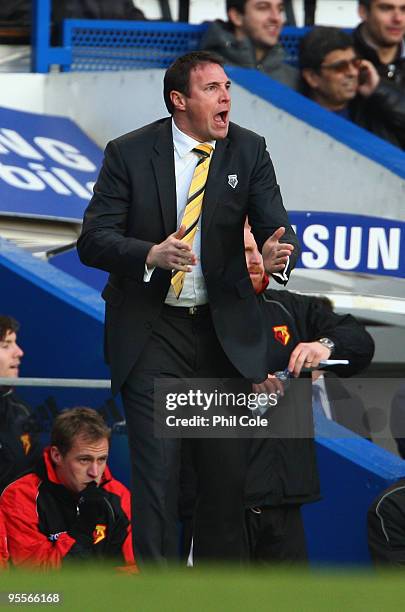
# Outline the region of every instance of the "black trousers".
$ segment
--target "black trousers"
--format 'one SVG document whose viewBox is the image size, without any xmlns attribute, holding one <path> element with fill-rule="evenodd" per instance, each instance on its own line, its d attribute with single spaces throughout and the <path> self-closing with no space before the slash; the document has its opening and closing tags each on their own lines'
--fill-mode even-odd
<svg viewBox="0 0 405 612">
<path fill-rule="evenodd" d="M 249 545 L 249 557 L 253 563 L 266 564 L 275 564 L 279 563 L 292 564 L 301 564 L 307 562 L 307 555 L 305 535 L 300 505 L 286 505 L 282 506 L 250 508 L 246 510 L 246 523 Z"/>
<path fill-rule="evenodd" d="M 222 349 L 215 333 L 208 307 L 200 314 L 190 315 L 182 309 L 164 306 L 163 311 L 143 352 L 122 390 L 127 423 L 131 457 L 134 549 L 139 561 L 162 562 L 179 558 L 178 500 L 181 440 L 177 439 L 155 438 L 153 420 L 153 391 L 155 378 L 195 378 L 240 377 Z M 191 455 L 197 475 L 197 499 L 194 518 L 194 557 L 196 562 L 202 559 L 217 560 L 242 560 L 247 552 L 244 524 L 244 506 L 243 501 L 247 460 L 248 439 L 215 439 L 187 440 L 191 447 Z"/>
</svg>

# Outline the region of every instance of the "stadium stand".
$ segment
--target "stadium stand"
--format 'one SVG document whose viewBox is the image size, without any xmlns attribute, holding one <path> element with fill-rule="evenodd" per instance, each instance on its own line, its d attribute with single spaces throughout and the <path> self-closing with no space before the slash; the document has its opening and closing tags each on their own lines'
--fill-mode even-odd
<svg viewBox="0 0 405 612">
<path fill-rule="evenodd" d="M 27 354 L 24 373 L 29 376 L 108 378 L 102 356 L 103 305 L 97 289 L 104 283 L 104 274 L 79 267 L 75 251 L 57 250 L 75 240 L 76 224 L 88 200 L 63 193 L 56 193 L 42 172 L 58 177 L 53 168 L 61 168 L 46 150 L 37 148 L 37 137 L 67 142 L 91 160 L 96 169 L 80 183 L 82 187 L 93 180 L 101 160 L 101 149 L 108 139 L 154 119 L 164 111 L 160 105 L 162 70 L 171 55 L 196 44 L 196 32 L 201 32 L 204 25 L 146 23 L 127 34 L 134 48 L 144 45 L 149 67 L 134 73 L 108 71 L 88 75 L 85 68 L 79 72 L 68 49 L 49 49 L 47 57 L 38 43 L 36 66 L 45 74 L 23 75 L 4 75 L 0 104 L 13 108 L 0 111 L 0 191 L 3 195 L 0 214 L 0 281 L 2 288 L 2 310 L 12 312 L 23 322 L 22 338 Z M 272 150 L 288 210 L 304 245 L 301 267 L 296 271 L 291 288 L 330 295 L 340 311 L 349 310 L 371 323 L 377 346 L 377 362 L 392 369 L 404 367 L 404 224 L 405 154 L 323 110 L 261 74 L 233 68 L 228 71 L 234 83 L 234 120 L 263 134 Z M 305 509 L 311 562 L 368 563 L 365 524 L 366 508 L 378 492 L 405 474 L 404 463 L 393 454 L 365 440 L 346 436 L 334 423 L 317 423 L 317 447 L 324 501 Z M 57 243 L 48 236 L 39 248 L 22 249 L 4 239 L 6 222 L 12 216 L 42 224 L 40 234 L 54 222 L 59 241 L 61 227 L 69 227 L 68 237 Z M 46 187 L 36 190 L 20 189 L 14 210 L 7 207 L 19 190 L 5 180 L 7 166 L 16 166 L 27 179 L 27 171 Z M 82 49 L 90 49 L 91 54 L 101 58 L 110 48 L 106 30 L 89 42 L 89 30 L 78 33 L 78 58 Z M 112 468 L 117 477 L 125 481 L 126 449 L 124 436 L 113 449 Z M 110 399 L 106 391 L 87 391 L 80 394 L 80 402 L 98 407 Z M 58 397 L 58 405 L 76 405 L 78 392 L 65 390 Z M 29 390 L 30 404 L 44 403 L 47 391 Z M 80 134 L 79 126 L 97 142 L 71 140 L 62 128 L 71 134 Z M 36 43 L 49 40 L 43 21 L 38 26 Z M 128 67 L 121 40 L 113 53 Z M 58 64 L 68 74 L 47 73 L 50 65 Z M 10 149 L 11 129 L 18 133 L 22 139 Z M 25 156 L 18 153 L 18 147 L 28 146 L 36 152 Z M 31 256 L 32 251 L 50 255 L 49 262 Z M 117 36 L 116 24 L 110 24 L 108 36 Z M 302 31 L 293 31 L 293 48 Z M 71 168 L 67 171 L 77 180 L 80 173 Z M 154 40 L 147 36 L 148 28 L 157 33 Z M 23 94 L 12 93 L 11 81 Z M 30 86 L 35 94 L 28 100 L 27 91 Z M 156 47 L 161 69 L 156 67 Z M 165 35 L 171 41 L 164 50 Z M 47 201 L 48 211 L 40 207 Z M 20 111 L 34 111 L 28 116 Z M 59 114 L 66 118 L 48 117 Z"/>
</svg>

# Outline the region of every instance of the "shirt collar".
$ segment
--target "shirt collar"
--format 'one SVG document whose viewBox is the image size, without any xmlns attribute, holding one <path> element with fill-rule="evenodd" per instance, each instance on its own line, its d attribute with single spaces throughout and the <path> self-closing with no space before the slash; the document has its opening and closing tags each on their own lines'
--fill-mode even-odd
<svg viewBox="0 0 405 612">
<path fill-rule="evenodd" d="M 179 129 L 172 118 L 172 128 L 173 142 L 174 148 L 179 158 L 181 158 L 188 154 L 191 150 L 200 144 L 200 142 L 194 139 L 183 132 Z M 216 140 L 207 141 L 215 150 Z"/>
</svg>

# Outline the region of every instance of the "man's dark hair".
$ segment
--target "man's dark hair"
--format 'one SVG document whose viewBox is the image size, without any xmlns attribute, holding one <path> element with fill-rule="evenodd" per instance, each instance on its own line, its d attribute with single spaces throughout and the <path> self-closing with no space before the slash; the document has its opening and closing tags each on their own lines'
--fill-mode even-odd
<svg viewBox="0 0 405 612">
<path fill-rule="evenodd" d="M 184 55 L 178 58 L 170 65 L 165 74 L 164 79 L 164 99 L 166 107 L 170 114 L 173 114 L 174 108 L 170 98 L 170 92 L 174 90 L 178 91 L 189 98 L 189 84 L 191 71 L 200 65 L 210 63 L 219 65 L 223 67 L 224 63 L 222 59 L 213 52 L 205 51 L 196 51 Z"/>
<path fill-rule="evenodd" d="M 373 1 L 374 0 L 359 0 L 359 5 L 363 5 L 364 6 L 368 9 L 370 8 Z"/>
<path fill-rule="evenodd" d="M 227 12 L 228 10 L 233 8 L 237 10 L 240 14 L 243 14 L 245 10 L 245 7 L 247 0 L 227 0 L 226 3 L 226 8 Z"/>
<path fill-rule="evenodd" d="M 9 316 L 5 315 L 0 315 L 0 341 L 4 340 L 7 333 L 12 332 L 17 333 L 19 327 L 19 323 L 13 318 Z"/>
<path fill-rule="evenodd" d="M 111 439 L 111 430 L 106 424 L 102 416 L 96 410 L 85 407 L 75 407 L 75 408 L 64 410 L 55 418 L 51 433 L 51 445 L 56 446 L 62 455 L 65 456 L 73 446 L 75 437 L 80 435 L 92 442 L 97 441 L 103 438 Z"/>
<path fill-rule="evenodd" d="M 300 44 L 299 59 L 299 63 L 301 70 L 307 68 L 318 71 L 327 54 L 336 50 L 344 50 L 353 46 L 353 41 L 351 36 L 343 30 L 335 27 L 317 26 L 311 30 L 308 34 L 303 37 Z"/>
</svg>

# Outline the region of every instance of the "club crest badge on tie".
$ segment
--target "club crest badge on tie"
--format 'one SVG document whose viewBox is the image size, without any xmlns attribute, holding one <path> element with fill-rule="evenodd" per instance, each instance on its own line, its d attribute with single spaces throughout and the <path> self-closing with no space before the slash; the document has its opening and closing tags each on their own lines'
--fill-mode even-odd
<svg viewBox="0 0 405 612">
<path fill-rule="evenodd" d="M 235 189 L 238 183 L 238 179 L 236 174 L 231 174 L 233 175 L 228 175 L 228 184 L 234 189 Z"/>
</svg>

